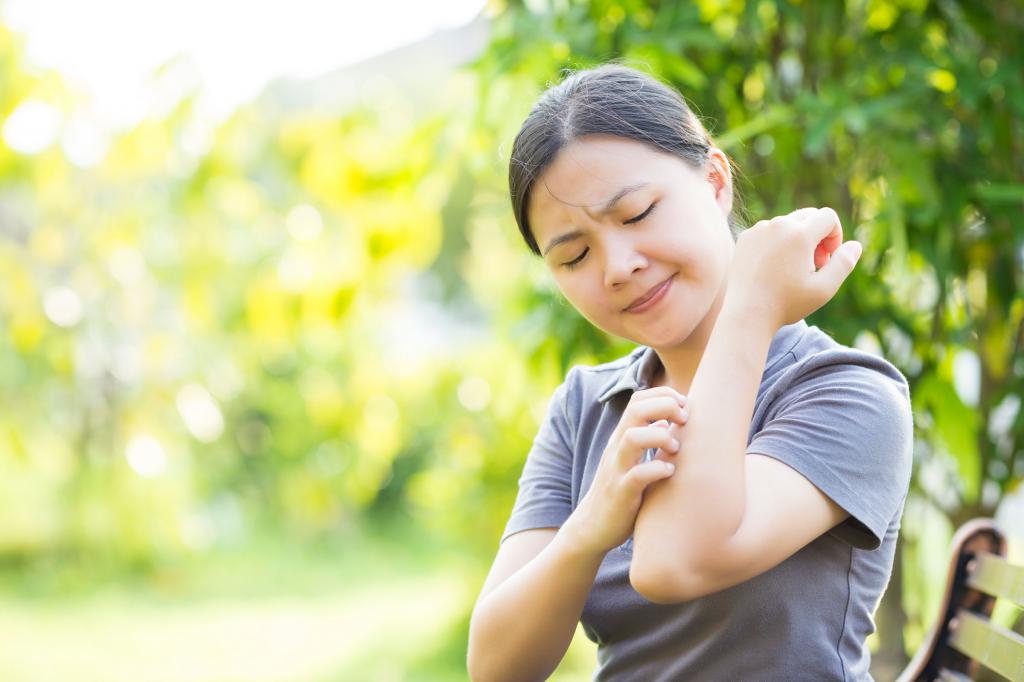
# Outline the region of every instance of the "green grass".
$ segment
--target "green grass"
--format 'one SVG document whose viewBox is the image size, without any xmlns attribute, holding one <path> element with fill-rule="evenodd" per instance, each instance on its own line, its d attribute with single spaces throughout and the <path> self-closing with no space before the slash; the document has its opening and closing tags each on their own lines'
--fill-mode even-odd
<svg viewBox="0 0 1024 682">
<path fill-rule="evenodd" d="M 32 565 L 0 573 L 0 679 L 10 682 L 62 681 L 87 682 L 271 682 L 284 681 L 323 682 L 344 680 L 445 682 L 466 679 L 464 663 L 468 614 L 483 577 L 481 558 L 465 557 L 455 547 L 441 546 L 423 534 L 393 529 L 371 531 L 328 544 L 299 544 L 272 537 L 258 538 L 244 547 L 156 566 L 146 573 L 90 579 L 52 562 L 35 571 Z M 565 682 L 589 680 L 594 648 L 580 636 L 553 679 Z"/>
</svg>

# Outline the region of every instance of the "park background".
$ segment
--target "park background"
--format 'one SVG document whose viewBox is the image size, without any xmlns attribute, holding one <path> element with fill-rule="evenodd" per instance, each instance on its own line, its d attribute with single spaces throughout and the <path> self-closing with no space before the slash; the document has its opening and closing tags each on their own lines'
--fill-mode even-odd
<svg viewBox="0 0 1024 682">
<path fill-rule="evenodd" d="M 313 76 L 276 78 L 211 114 L 210 95 L 221 92 L 185 53 L 150 71 L 143 95 L 114 104 L 31 55 L 32 33 L 0 10 L 0 678 L 6 680 L 462 680 L 469 614 L 514 499 L 517 478 L 552 391 L 573 364 L 604 362 L 633 347 L 596 331 L 559 297 L 542 265 L 522 244 L 510 211 L 505 175 L 511 141 L 534 99 L 561 71 L 619 58 L 677 85 L 736 163 L 748 223 L 808 205 L 833 206 L 866 253 L 835 299 L 808 319 L 840 341 L 887 357 L 909 378 L 915 417 L 914 469 L 892 581 L 878 610 L 873 672 L 889 680 L 921 642 L 941 595 L 951 531 L 969 517 L 997 516 L 1011 534 L 1011 553 L 1021 559 L 1024 530 L 1024 275 L 1024 7 L 1018 2 L 851 0 L 846 2 L 533 0 L 481 3 L 462 22 Z M 133 22 L 159 21 L 138 9 L 104 18 L 110 34 L 89 35 L 89 48 L 131 62 Z M 554 680 L 589 680 L 594 647 L 579 633 Z M 248 5 L 210 19 L 225 53 L 245 41 Z M 366 22 L 364 3 L 342 3 L 336 31 Z M 996 619 L 1021 631 L 1020 612 L 999 610 Z M 114 128 L 99 125 L 104 105 L 123 117 Z M 226 73 L 244 81 L 248 59 L 239 58 Z M 391 2 L 387 23 L 414 11 Z M 44 22 L 75 24 L 56 10 Z"/>
</svg>

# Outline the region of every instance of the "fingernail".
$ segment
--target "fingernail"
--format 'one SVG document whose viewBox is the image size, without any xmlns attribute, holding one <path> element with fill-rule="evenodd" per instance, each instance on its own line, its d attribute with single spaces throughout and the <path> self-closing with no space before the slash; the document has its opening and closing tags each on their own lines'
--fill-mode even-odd
<svg viewBox="0 0 1024 682">
<path fill-rule="evenodd" d="M 684 409 L 681 414 L 681 415 L 684 420 L 688 420 L 689 414 L 688 410 Z"/>
<path fill-rule="evenodd" d="M 674 473 L 675 467 L 675 465 L 671 463 L 666 462 L 665 465 L 669 473 Z"/>
<path fill-rule="evenodd" d="M 675 451 L 679 449 L 680 444 L 678 440 L 673 438 L 670 443 L 672 447 L 673 451 Z"/>
</svg>

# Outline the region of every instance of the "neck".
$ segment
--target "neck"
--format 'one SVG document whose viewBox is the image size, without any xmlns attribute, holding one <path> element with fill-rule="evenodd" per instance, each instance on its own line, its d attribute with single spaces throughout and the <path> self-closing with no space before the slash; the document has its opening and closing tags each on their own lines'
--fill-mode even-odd
<svg viewBox="0 0 1024 682">
<path fill-rule="evenodd" d="M 682 343 L 676 346 L 654 349 L 660 359 L 662 367 L 655 377 L 652 386 L 667 385 L 687 396 L 693 379 L 707 346 L 710 336 L 723 305 L 726 289 L 724 283 L 707 313 L 699 324 Z"/>
</svg>

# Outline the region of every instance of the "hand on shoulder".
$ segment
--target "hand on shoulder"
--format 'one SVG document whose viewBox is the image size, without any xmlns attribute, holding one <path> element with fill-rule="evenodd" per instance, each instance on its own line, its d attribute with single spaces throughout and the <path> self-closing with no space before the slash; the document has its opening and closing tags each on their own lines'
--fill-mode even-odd
<svg viewBox="0 0 1024 682">
<path fill-rule="evenodd" d="M 844 243 L 841 221 L 833 208 L 801 208 L 786 215 L 760 221 L 739 235 L 730 270 L 726 302 L 730 307 L 742 309 L 745 313 L 759 316 L 776 329 L 804 318 L 828 302 L 851 273 L 862 253 L 862 245 L 853 239 Z"/>
</svg>

